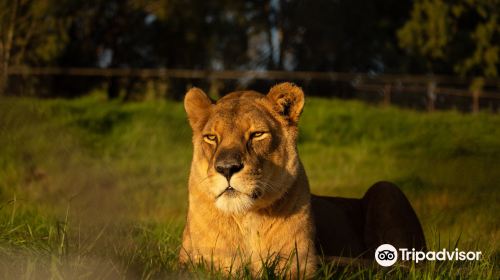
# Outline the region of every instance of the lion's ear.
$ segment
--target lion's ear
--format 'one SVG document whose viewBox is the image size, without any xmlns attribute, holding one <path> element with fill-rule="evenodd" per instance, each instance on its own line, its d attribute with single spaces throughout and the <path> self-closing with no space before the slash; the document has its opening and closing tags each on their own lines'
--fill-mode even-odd
<svg viewBox="0 0 500 280">
<path fill-rule="evenodd" d="M 208 117 L 210 113 L 209 111 L 212 105 L 212 102 L 205 92 L 198 88 L 192 87 L 186 94 L 184 100 L 184 106 L 187 113 L 189 122 L 193 130 L 197 130 L 200 129 L 200 124 Z"/>
<path fill-rule="evenodd" d="M 297 86 L 292 83 L 284 82 L 286 83 L 281 83 L 272 87 L 266 97 L 272 102 L 274 110 L 276 111 L 286 119 L 293 125 L 297 125 L 304 106 L 304 94 L 301 88 Z"/>
</svg>

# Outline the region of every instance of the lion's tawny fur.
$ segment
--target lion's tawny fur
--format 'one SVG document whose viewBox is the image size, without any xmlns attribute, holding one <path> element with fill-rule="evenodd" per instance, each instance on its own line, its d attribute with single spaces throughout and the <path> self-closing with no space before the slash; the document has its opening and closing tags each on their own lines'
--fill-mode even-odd
<svg viewBox="0 0 500 280">
<path fill-rule="evenodd" d="M 248 264 L 254 273 L 258 273 L 264 261 L 280 259 L 278 268 L 289 267 L 289 276 L 312 276 L 317 264 L 308 180 L 298 156 L 296 145 L 298 120 L 304 104 L 304 97 L 301 89 L 290 83 L 283 83 L 272 88 L 267 95 L 249 91 L 232 93 L 214 103 L 199 89 L 193 88 L 186 95 L 185 106 L 193 133 L 194 150 L 189 180 L 189 201 L 187 223 L 184 230 L 180 259 L 182 263 L 212 262 L 223 270 L 237 269 Z M 218 171 L 216 166 L 237 160 L 241 169 L 228 177 Z"/>
</svg>

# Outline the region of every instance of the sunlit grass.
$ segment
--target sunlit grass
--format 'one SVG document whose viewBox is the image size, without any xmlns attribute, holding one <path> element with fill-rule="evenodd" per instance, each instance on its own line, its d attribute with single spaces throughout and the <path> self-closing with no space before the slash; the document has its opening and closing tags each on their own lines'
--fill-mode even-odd
<svg viewBox="0 0 500 280">
<path fill-rule="evenodd" d="M 187 204 L 187 180 L 191 155 L 191 134 L 181 103 L 162 101 L 126 104 L 108 101 L 95 96 L 83 99 L 65 100 L 0 99 L 0 277 L 49 278 L 189 278 L 219 278 L 224 276 L 210 267 L 201 265 L 187 269 L 178 267 L 176 257 L 178 253 Z M 458 277 L 497 278 L 500 234 L 498 227 L 500 172 L 500 116 L 485 113 L 466 115 L 454 112 L 421 113 L 393 108 L 378 108 L 357 102 L 309 98 L 301 122 L 299 150 L 314 193 L 360 198 L 368 187 L 379 180 L 389 180 L 397 183 L 408 196 L 422 222 L 431 249 L 452 248 L 457 241 L 461 250 L 482 250 L 485 257 L 481 262 L 457 262 L 429 263 L 406 269 L 390 269 L 355 267 L 340 268 L 330 264 L 321 265 L 317 278 L 428 278 L 453 278 Z M 280 274 L 267 272 L 262 277 L 279 278 Z M 241 271 L 238 277 L 249 278 L 248 272 Z"/>
</svg>

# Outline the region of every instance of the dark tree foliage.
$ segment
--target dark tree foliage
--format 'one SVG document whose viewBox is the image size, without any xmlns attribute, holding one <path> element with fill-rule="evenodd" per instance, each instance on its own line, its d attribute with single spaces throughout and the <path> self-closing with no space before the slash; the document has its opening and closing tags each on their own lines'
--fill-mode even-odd
<svg viewBox="0 0 500 280">
<path fill-rule="evenodd" d="M 498 12 L 491 8 L 499 1 L 473 0 L 452 1 L 436 0 L 403 1 L 391 0 L 370 1 L 364 0 L 238 0 L 88 0 L 40 1 L 0 0 L 0 29 L 2 33 L 0 37 L 0 73 L 4 77 L 9 65 L 120 68 L 158 68 L 222 70 L 226 69 L 390 73 L 427 73 L 496 76 L 498 67 Z M 16 82 L 19 86 L 42 85 L 36 91 L 69 97 L 82 95 L 97 87 L 107 88 L 109 98 L 116 98 L 123 95 L 125 99 L 134 99 L 137 92 L 144 92 L 148 82 L 137 78 L 91 78 L 56 76 L 49 78 L 36 78 L 38 83 Z M 187 86 L 194 84 L 208 88 L 220 89 L 225 86 L 218 81 L 205 81 L 184 79 L 158 80 L 154 83 L 167 84 L 169 98 L 181 98 Z M 352 91 L 350 83 L 313 82 L 302 84 L 317 93 L 333 93 L 348 97 Z M 255 82 L 236 81 L 227 88 L 249 87 L 263 90 L 276 81 Z M 43 85 L 50 89 L 43 92 Z"/>
<path fill-rule="evenodd" d="M 423 62 L 427 72 L 442 73 L 456 73 L 463 76 L 497 77 L 500 70 L 500 0 L 415 0 L 413 4 L 410 17 L 397 32 L 400 45 L 416 60 Z"/>
</svg>

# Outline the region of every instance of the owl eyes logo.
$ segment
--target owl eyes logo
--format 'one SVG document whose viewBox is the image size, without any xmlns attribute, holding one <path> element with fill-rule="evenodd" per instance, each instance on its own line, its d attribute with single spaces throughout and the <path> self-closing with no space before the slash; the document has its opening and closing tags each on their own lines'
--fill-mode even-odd
<svg viewBox="0 0 500 280">
<path fill-rule="evenodd" d="M 391 266 L 397 261 L 398 255 L 396 248 L 389 244 L 382 244 L 376 249 L 375 254 L 375 259 L 378 264 L 385 267 Z"/>
<path fill-rule="evenodd" d="M 390 261 L 394 259 L 395 257 L 395 253 L 389 250 L 383 250 L 378 253 L 378 259 L 383 260 L 388 260 Z"/>
</svg>

